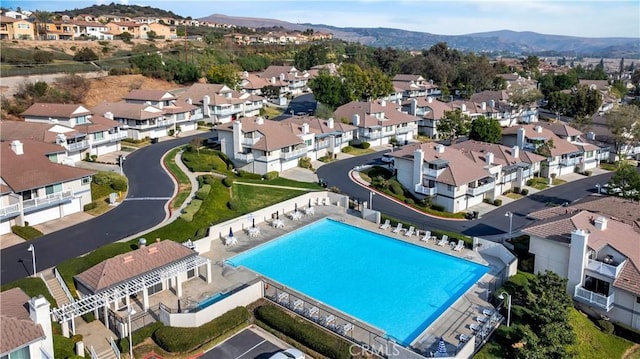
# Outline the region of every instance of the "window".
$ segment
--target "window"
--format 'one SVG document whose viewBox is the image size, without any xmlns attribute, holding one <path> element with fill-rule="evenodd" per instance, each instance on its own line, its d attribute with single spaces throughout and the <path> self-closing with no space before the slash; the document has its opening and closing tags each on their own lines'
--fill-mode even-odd
<svg viewBox="0 0 640 359">
<path fill-rule="evenodd" d="M 385 132 L 389 132 L 393 131 L 393 126 L 385 126 Z"/>
<path fill-rule="evenodd" d="M 62 184 L 60 183 L 52 185 L 50 185 L 45 187 L 45 191 L 46 195 L 49 195 L 57 193 L 62 192 Z"/>
<path fill-rule="evenodd" d="M 310 138 L 309 140 L 305 140 L 305 144 L 308 146 L 311 146 L 312 145 L 312 141 Z"/>
<path fill-rule="evenodd" d="M 8 355 L 3 356 L 1 359 L 31 359 L 30 355 L 29 346 L 27 346 L 12 352 Z"/>
<path fill-rule="evenodd" d="M 94 133 L 94 139 L 96 140 L 100 140 L 104 139 L 104 132 L 96 132 L 98 133 Z"/>
<path fill-rule="evenodd" d="M 92 177 L 90 176 L 86 176 L 88 177 L 83 177 L 81 180 L 81 182 L 83 185 L 90 184 L 92 180 Z"/>
<path fill-rule="evenodd" d="M 21 29 L 28 29 L 30 28 L 29 24 L 20 23 L 19 25 L 18 23 L 18 28 Z"/>
<path fill-rule="evenodd" d="M 192 278 L 196 276 L 196 272 L 195 269 L 190 269 L 192 270 L 187 271 L 187 278 Z"/>
<path fill-rule="evenodd" d="M 88 123 L 88 119 L 86 115 L 84 116 L 80 116 L 76 118 L 76 124 L 83 124 Z"/>
<path fill-rule="evenodd" d="M 162 283 L 159 283 L 155 285 L 147 288 L 148 294 L 149 295 L 155 294 L 156 293 L 162 291 Z"/>
<path fill-rule="evenodd" d="M 48 157 L 48 158 L 51 162 L 55 163 L 58 163 L 58 154 L 50 154 L 46 156 Z"/>
</svg>

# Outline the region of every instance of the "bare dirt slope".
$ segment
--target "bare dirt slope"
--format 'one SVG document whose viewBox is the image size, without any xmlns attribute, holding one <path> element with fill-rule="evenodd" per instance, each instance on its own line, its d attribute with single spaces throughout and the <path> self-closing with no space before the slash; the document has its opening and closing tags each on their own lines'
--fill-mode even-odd
<svg viewBox="0 0 640 359">
<path fill-rule="evenodd" d="M 171 90 L 183 87 L 174 83 L 156 79 L 148 78 L 141 75 L 123 75 L 121 76 L 109 76 L 101 78 L 91 79 L 91 86 L 89 90 L 85 95 L 83 103 L 88 106 L 91 107 L 103 102 L 117 102 L 122 100 L 122 97 L 132 90 L 137 89 L 152 89 Z"/>
</svg>

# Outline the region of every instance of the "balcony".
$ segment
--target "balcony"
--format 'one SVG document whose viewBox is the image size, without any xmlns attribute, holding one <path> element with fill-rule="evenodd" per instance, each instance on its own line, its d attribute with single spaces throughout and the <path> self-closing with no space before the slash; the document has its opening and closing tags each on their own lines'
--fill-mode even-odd
<svg viewBox="0 0 640 359">
<path fill-rule="evenodd" d="M 173 125 L 174 123 L 174 121 L 172 120 L 158 120 L 155 122 L 155 126 L 158 127 L 168 127 Z"/>
<path fill-rule="evenodd" d="M 614 292 L 609 296 L 607 296 L 593 292 L 581 287 L 581 284 L 579 284 L 575 287 L 574 298 L 580 300 L 586 302 L 586 303 L 595 305 L 607 311 L 611 310 L 613 306 L 614 300 Z"/>
<path fill-rule="evenodd" d="M 612 264 L 608 264 L 602 261 L 597 260 L 589 259 L 587 264 L 586 269 L 614 279 L 617 277 L 622 269 L 624 262 L 617 265 Z"/>
<path fill-rule="evenodd" d="M 128 137 L 128 133 L 125 131 L 123 132 L 119 132 L 110 134 L 109 137 L 109 141 L 114 142 L 116 142 Z"/>
<path fill-rule="evenodd" d="M 364 139 L 365 138 L 372 139 L 378 139 L 384 136 L 383 135 L 380 131 L 375 131 L 377 132 L 370 132 L 363 134 Z"/>
<path fill-rule="evenodd" d="M 260 104 L 253 104 L 249 105 L 245 104 L 244 109 L 245 112 L 249 112 L 262 109 L 264 107 L 261 102 Z"/>
<path fill-rule="evenodd" d="M 45 197 L 40 197 L 23 201 L 23 209 L 25 212 L 29 211 L 33 211 L 38 209 L 42 207 L 46 207 L 57 204 L 71 201 L 74 197 L 73 192 L 69 190 L 70 191 L 66 191 L 48 195 Z"/>
<path fill-rule="evenodd" d="M 562 158 L 559 162 L 560 165 L 563 166 L 568 167 L 577 165 L 581 163 L 581 157 L 575 157 L 573 158 Z"/>
<path fill-rule="evenodd" d="M 467 195 L 473 196 L 477 196 L 482 194 L 488 191 L 494 189 L 495 185 L 494 181 L 490 181 L 486 183 L 475 187 L 469 187 L 467 190 Z"/>
<path fill-rule="evenodd" d="M 246 153 L 248 154 L 240 153 L 236 153 L 234 156 L 235 159 L 239 161 L 246 162 L 253 162 L 254 160 L 254 158 L 253 153 Z"/>
<path fill-rule="evenodd" d="M 403 134 L 415 131 L 416 129 L 415 127 L 411 126 L 407 126 L 403 127 L 398 127 L 396 132 L 398 133 L 396 134 Z"/>
<path fill-rule="evenodd" d="M 68 151 L 76 151 L 85 149 L 89 147 L 89 142 L 85 140 L 83 141 L 82 141 L 71 143 L 67 143 L 67 147 Z"/>
<path fill-rule="evenodd" d="M 242 112 L 241 108 L 236 108 L 226 107 L 224 108 L 215 108 L 212 110 L 212 114 L 218 116 L 228 116 Z"/>
<path fill-rule="evenodd" d="M 241 139 L 241 144 L 247 146 L 251 146 L 255 144 L 260 138 L 259 137 L 253 138 L 249 138 L 245 137 Z"/>
<path fill-rule="evenodd" d="M 16 203 L 5 207 L 0 208 L 0 218 L 3 218 L 16 216 L 20 213 L 20 209 L 19 204 Z"/>
<path fill-rule="evenodd" d="M 321 142 L 316 142 L 316 150 L 324 149 L 329 147 L 329 141 L 325 141 Z"/>
<path fill-rule="evenodd" d="M 432 196 L 436 195 L 437 191 L 436 192 L 436 187 L 426 187 L 416 183 L 414 191 L 417 193 L 423 194 L 428 196 Z"/>
<path fill-rule="evenodd" d="M 305 148 L 298 149 L 290 152 L 281 152 L 280 157 L 280 158 L 285 160 L 289 160 L 306 156 L 307 155 L 309 151 L 307 147 L 303 147 Z"/>
</svg>

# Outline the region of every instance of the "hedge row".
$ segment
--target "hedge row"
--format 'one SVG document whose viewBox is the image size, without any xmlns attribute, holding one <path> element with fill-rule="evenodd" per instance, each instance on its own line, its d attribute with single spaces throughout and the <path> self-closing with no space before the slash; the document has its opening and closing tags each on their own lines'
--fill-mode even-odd
<svg viewBox="0 0 640 359">
<path fill-rule="evenodd" d="M 349 349 L 351 344 L 347 341 L 340 338 L 300 318 L 293 317 L 281 309 L 273 305 L 264 305 L 255 309 L 254 313 L 256 318 L 267 325 L 307 347 L 329 358 L 343 359 L 347 359 L 351 358 Z"/>
<path fill-rule="evenodd" d="M 161 322 L 155 322 L 144 327 L 132 332 L 132 337 L 133 347 L 141 343 L 146 339 L 152 337 L 155 332 L 160 328 L 161 328 L 165 325 Z M 129 342 L 128 337 L 119 339 L 117 344 L 120 351 L 124 353 L 129 351 Z"/>
<path fill-rule="evenodd" d="M 11 227 L 12 232 L 19 236 L 20 237 L 26 240 L 34 239 L 39 237 L 43 235 L 44 234 L 37 229 L 33 227 L 27 225 L 25 226 L 21 226 L 15 225 Z"/>
<path fill-rule="evenodd" d="M 203 184 L 200 189 L 196 192 L 195 197 L 196 199 L 200 200 L 204 200 L 208 195 L 211 189 L 211 185 L 209 184 Z"/>
<path fill-rule="evenodd" d="M 154 341 L 163 349 L 169 352 L 178 353 L 183 353 L 192 351 L 216 338 L 221 336 L 241 325 L 249 321 L 250 315 L 247 309 L 243 307 L 236 307 L 236 308 L 209 322 L 199 327 L 194 328 L 162 327 L 158 328 L 153 334 Z"/>
<path fill-rule="evenodd" d="M 184 208 L 181 215 L 180 214 L 180 218 L 188 222 L 190 222 L 193 220 L 193 216 L 198 212 L 201 206 L 203 201 L 199 199 L 193 199 L 189 204 L 188 206 Z"/>
</svg>

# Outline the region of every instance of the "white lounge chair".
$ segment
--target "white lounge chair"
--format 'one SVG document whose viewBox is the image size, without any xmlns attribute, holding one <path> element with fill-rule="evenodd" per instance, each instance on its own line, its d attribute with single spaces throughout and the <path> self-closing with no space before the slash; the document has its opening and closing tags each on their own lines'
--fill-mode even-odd
<svg viewBox="0 0 640 359">
<path fill-rule="evenodd" d="M 395 227 L 392 231 L 392 233 L 399 233 L 403 230 L 403 226 L 402 223 L 398 223 L 396 229 Z"/>
<path fill-rule="evenodd" d="M 485 316 L 477 316 L 476 319 L 477 322 L 483 324 L 489 321 L 489 317 Z"/>
<path fill-rule="evenodd" d="M 282 292 L 278 294 L 278 301 L 280 304 L 287 305 L 289 302 L 289 294 L 285 292 Z"/>
<path fill-rule="evenodd" d="M 233 246 L 237 245 L 237 238 L 235 237 L 226 237 L 225 240 L 225 245 L 228 246 Z"/>
<path fill-rule="evenodd" d="M 448 244 L 448 235 L 444 234 L 440 240 L 437 243 L 438 246 L 446 246 L 444 245 Z"/>
<path fill-rule="evenodd" d="M 490 317 L 497 313 L 493 310 L 489 309 L 487 309 L 486 308 L 482 310 L 482 314 Z"/>
<path fill-rule="evenodd" d="M 331 314 L 323 318 L 323 325 L 324 325 L 331 328 L 332 327 L 334 326 L 335 318 L 335 316 Z"/>
<path fill-rule="evenodd" d="M 412 226 L 410 226 L 408 230 L 404 233 L 404 235 L 410 237 L 414 234 L 415 230 L 416 229 Z"/>
<path fill-rule="evenodd" d="M 345 324 L 338 327 L 337 329 L 338 333 L 342 335 L 346 335 L 348 332 L 352 331 L 354 327 L 353 324 L 349 323 L 345 323 Z"/>
<path fill-rule="evenodd" d="M 390 226 L 390 220 L 388 219 L 386 219 L 384 223 L 379 227 L 380 229 L 385 230 L 389 228 Z"/>
<path fill-rule="evenodd" d="M 319 308 L 318 308 L 314 306 L 308 309 L 307 308 L 305 315 L 313 320 L 317 321 L 318 319 L 319 312 Z"/>
<path fill-rule="evenodd" d="M 309 207 L 304 210 L 305 214 L 305 215 L 310 216 L 314 215 L 315 212 L 314 207 Z"/>
<path fill-rule="evenodd" d="M 459 240 L 457 244 L 453 249 L 455 251 L 461 251 L 464 247 L 464 242 L 463 240 Z"/>
<path fill-rule="evenodd" d="M 429 231 L 425 231 L 422 237 L 420 237 L 420 241 L 424 241 L 426 242 L 431 239 L 431 232 Z"/>
<path fill-rule="evenodd" d="M 292 309 L 297 312 L 301 312 L 303 310 L 304 306 L 304 302 L 300 299 L 297 299 L 293 302 Z"/>
<path fill-rule="evenodd" d="M 479 332 L 483 329 L 482 328 L 480 325 L 476 324 L 472 324 L 471 323 L 470 328 L 473 332 Z"/>
<path fill-rule="evenodd" d="M 323 205 L 327 206 L 331 205 L 331 202 L 329 198 L 328 197 L 324 199 L 323 204 Z"/>
</svg>

